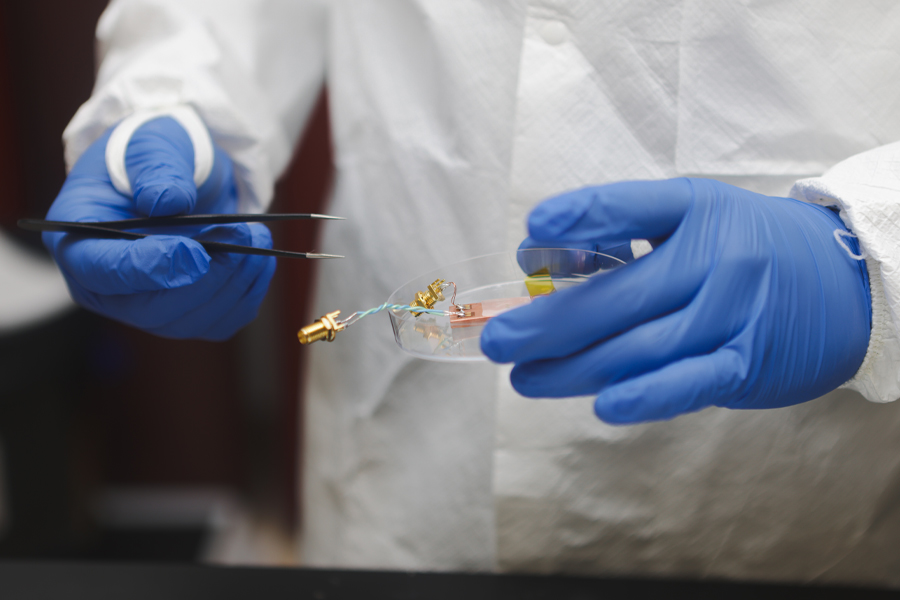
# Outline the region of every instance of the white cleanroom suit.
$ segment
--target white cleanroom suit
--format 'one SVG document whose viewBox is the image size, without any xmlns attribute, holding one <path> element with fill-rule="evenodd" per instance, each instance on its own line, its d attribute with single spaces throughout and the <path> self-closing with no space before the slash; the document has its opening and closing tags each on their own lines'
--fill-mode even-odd
<svg viewBox="0 0 900 600">
<path fill-rule="evenodd" d="M 900 51 L 900 8 L 891 2 L 652 0 L 602 2 L 591 0 L 336 0 L 326 3 L 292 0 L 124 0 L 113 2 L 98 25 L 101 63 L 94 95 L 78 112 L 64 135 L 69 165 L 106 129 L 136 109 L 191 104 L 235 161 L 246 209 L 264 209 L 323 79 L 328 81 L 338 174 L 330 211 L 350 220 L 327 226 L 322 250 L 351 257 L 321 267 L 315 314 L 375 306 L 410 277 L 469 256 L 514 249 L 524 236 L 524 217 L 535 203 L 564 189 L 619 180 L 691 175 L 715 178 L 763 193 L 794 196 L 843 208 L 841 215 L 868 253 L 873 302 L 873 328 L 867 360 L 848 388 L 798 407 L 756 412 L 711 409 L 667 422 L 620 428 L 599 423 L 585 400 L 527 402 L 511 391 L 503 368 L 426 363 L 397 349 L 386 321 L 357 327 L 334 344 L 313 346 L 306 393 L 303 558 L 310 565 L 434 569 L 491 569 L 863 582 L 900 585 L 900 404 L 880 404 L 900 397 L 900 144 Z"/>
</svg>

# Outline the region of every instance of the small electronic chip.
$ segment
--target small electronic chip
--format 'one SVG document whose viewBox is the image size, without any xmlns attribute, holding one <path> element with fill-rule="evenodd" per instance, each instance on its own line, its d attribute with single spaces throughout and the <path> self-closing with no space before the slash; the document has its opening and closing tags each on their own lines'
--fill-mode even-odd
<svg viewBox="0 0 900 600">
<path fill-rule="evenodd" d="M 450 315 L 450 324 L 452 328 L 467 327 L 482 325 L 493 317 L 515 308 L 522 306 L 531 302 L 531 297 L 515 297 L 502 299 L 488 300 L 476 303 L 457 305 L 458 312 Z"/>
</svg>

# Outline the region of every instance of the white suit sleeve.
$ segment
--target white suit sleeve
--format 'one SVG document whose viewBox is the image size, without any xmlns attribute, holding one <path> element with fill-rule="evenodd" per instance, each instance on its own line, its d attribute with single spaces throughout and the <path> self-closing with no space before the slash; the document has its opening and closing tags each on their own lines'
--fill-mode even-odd
<svg viewBox="0 0 900 600">
<path fill-rule="evenodd" d="M 92 96 L 77 112 L 63 134 L 66 162 L 70 170 L 84 150 L 110 127 L 134 111 L 191 105 L 207 125 L 213 138 L 233 159 L 242 211 L 263 211 L 271 199 L 274 181 L 287 165 L 295 142 L 322 86 L 324 73 L 327 14 L 322 0 L 114 0 L 104 12 L 97 27 L 99 69 Z"/>
<path fill-rule="evenodd" d="M 851 157 L 834 166 L 822 176 L 798 181 L 791 190 L 791 197 L 821 205 L 839 207 L 842 220 L 857 237 L 865 256 L 870 279 L 873 317 L 869 348 L 859 372 L 844 386 L 858 391 L 872 402 L 890 402 L 900 398 L 900 142 L 879 147 Z"/>
</svg>

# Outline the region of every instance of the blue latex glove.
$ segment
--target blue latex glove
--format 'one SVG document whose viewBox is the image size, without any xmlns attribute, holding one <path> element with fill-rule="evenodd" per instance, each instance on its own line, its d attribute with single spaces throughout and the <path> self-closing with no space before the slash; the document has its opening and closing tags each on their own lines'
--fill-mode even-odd
<svg viewBox="0 0 900 600">
<path fill-rule="evenodd" d="M 799 403 L 821 396 L 850 379 L 859 368 L 867 350 L 871 324 L 871 304 L 865 263 L 852 259 L 835 241 L 834 230 L 847 230 L 832 210 L 790 199 L 767 197 L 711 180 L 679 179 L 666 181 L 620 183 L 568 193 L 541 203 L 529 216 L 529 233 L 534 242 L 610 243 L 635 238 L 664 240 L 652 253 L 618 269 L 594 275 L 588 281 L 492 319 L 484 329 L 480 343 L 485 354 L 496 362 L 516 362 L 510 381 L 521 394 L 537 398 L 596 394 L 595 413 L 610 423 L 629 423 L 669 418 L 713 405 L 734 408 L 773 408 Z M 856 240 L 846 240 L 857 253 Z"/>
<path fill-rule="evenodd" d="M 43 241 L 58 263 L 75 301 L 94 312 L 159 335 L 176 338 L 227 339 L 255 317 L 275 269 L 275 258 L 222 253 L 208 254 L 198 242 L 182 235 L 156 235 L 139 241 L 83 238 L 71 234 L 43 233 Z M 193 213 L 234 213 L 237 203 L 232 162 L 225 152 L 215 145 L 214 169 L 198 190 L 193 182 L 194 150 L 187 133 L 173 118 L 163 117 L 145 123 L 134 134 L 125 153 L 125 164 L 135 198 L 123 195 L 113 187 L 105 163 L 105 149 L 111 130 L 98 139 L 80 158 L 69 175 L 46 218 L 65 221 L 99 221 Z M 198 239 L 271 248 L 272 242 L 268 228 L 258 223 L 177 230 Z"/>
</svg>

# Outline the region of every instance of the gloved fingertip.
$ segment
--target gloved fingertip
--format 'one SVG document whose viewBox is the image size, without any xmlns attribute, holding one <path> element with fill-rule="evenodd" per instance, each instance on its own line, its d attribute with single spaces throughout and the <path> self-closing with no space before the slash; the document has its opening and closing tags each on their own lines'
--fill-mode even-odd
<svg viewBox="0 0 900 600">
<path fill-rule="evenodd" d="M 267 248 L 271 249 L 273 246 L 273 240 L 270 229 L 262 223 L 252 223 L 248 225 L 250 233 L 250 242 L 253 247 L 262 248 Z"/>
<path fill-rule="evenodd" d="M 487 358 L 493 362 L 498 363 L 502 363 L 511 362 L 507 356 L 506 347 L 503 341 L 502 331 L 496 322 L 495 318 L 486 324 L 480 337 L 480 346 L 482 351 Z"/>
<path fill-rule="evenodd" d="M 243 246 L 272 248 L 272 242 L 271 235 L 266 227 L 259 224 L 237 223 L 236 224 L 218 225 L 209 226 L 202 229 L 197 236 L 198 240 Z M 255 261 L 246 262 L 248 255 L 239 253 L 223 252 L 215 252 L 215 261 L 223 265 L 236 266 L 244 262 L 244 268 L 254 268 Z"/>
<path fill-rule="evenodd" d="M 167 216 L 190 213 L 196 205 L 197 199 L 197 192 L 195 186 L 176 180 L 172 180 L 164 184 L 153 184 L 137 187 L 135 194 L 135 200 L 138 211 L 148 216 Z"/>
<path fill-rule="evenodd" d="M 173 245 L 169 256 L 168 267 L 164 276 L 165 286 L 170 289 L 192 284 L 200 279 L 210 270 L 210 257 L 200 243 L 188 238 L 178 238 L 178 242 Z"/>
<path fill-rule="evenodd" d="M 57 232 L 43 232 L 41 235 L 42 243 L 52 255 L 55 247 L 59 240 L 64 234 Z"/>
<path fill-rule="evenodd" d="M 582 189 L 557 196 L 546 200 L 533 209 L 528 218 L 528 225 L 529 235 L 536 240 L 550 241 L 557 238 L 567 231 L 584 216 L 591 206 L 593 194 L 589 189 Z"/>
<path fill-rule="evenodd" d="M 524 397 L 533 398 L 544 397 L 548 395 L 543 392 L 539 384 L 532 375 L 532 371 L 528 368 L 528 363 L 523 363 L 513 368 L 510 374 L 510 382 L 514 390 Z"/>
<path fill-rule="evenodd" d="M 277 261 L 275 257 L 263 257 L 263 265 L 261 278 L 262 282 L 261 284 L 263 292 L 262 297 L 266 293 L 277 268 Z"/>
<path fill-rule="evenodd" d="M 173 279 L 180 277 L 179 273 L 186 275 L 190 280 L 186 283 L 193 283 L 198 280 L 209 272 L 209 268 L 210 256 L 202 246 L 194 240 L 187 238 L 182 238 L 183 242 L 178 245 L 175 253 L 172 258 L 172 266 L 171 270 Z"/>
<path fill-rule="evenodd" d="M 595 415 L 603 422 L 614 425 L 625 425 L 638 423 L 647 420 L 638 414 L 637 407 L 639 400 L 631 394 L 624 394 L 618 393 L 617 388 L 602 392 L 595 398 L 594 407 Z"/>
</svg>

